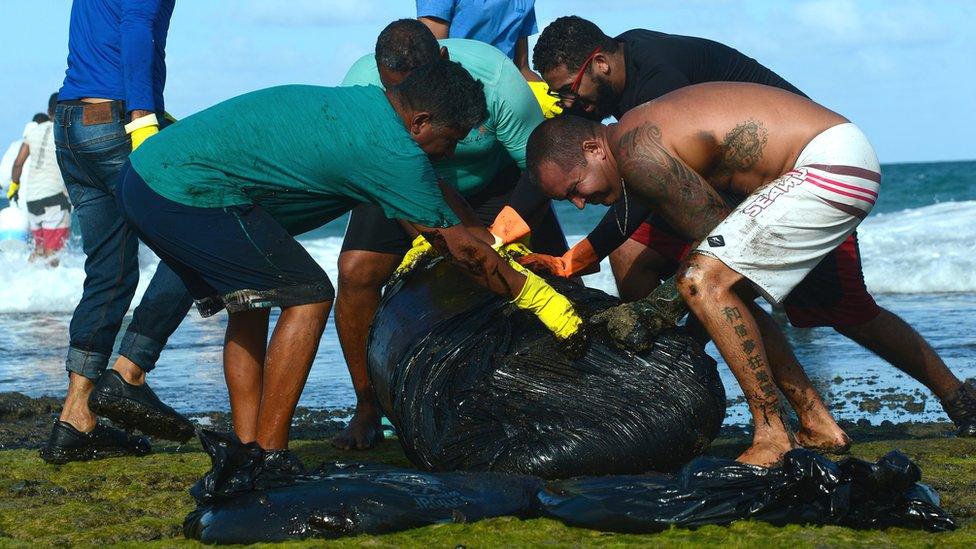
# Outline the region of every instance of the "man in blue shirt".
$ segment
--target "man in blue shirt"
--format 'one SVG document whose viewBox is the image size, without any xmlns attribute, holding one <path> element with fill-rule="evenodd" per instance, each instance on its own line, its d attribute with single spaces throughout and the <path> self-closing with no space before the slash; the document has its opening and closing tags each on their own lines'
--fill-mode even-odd
<svg viewBox="0 0 976 549">
<path fill-rule="evenodd" d="M 139 281 L 138 239 L 119 214 L 115 194 L 116 178 L 129 153 L 158 131 L 163 120 L 165 71 L 164 47 L 175 0 L 88 0 L 73 2 L 70 19 L 68 66 L 56 109 L 54 133 L 59 166 L 78 219 L 86 258 L 86 278 L 82 297 L 74 312 L 69 329 L 70 340 L 66 366 L 70 378 L 64 407 L 40 456 L 48 462 L 59 463 L 118 455 L 143 455 L 149 452 L 148 440 L 98 423 L 96 412 L 125 428 L 138 428 L 146 434 L 185 441 L 193 435 L 193 424 L 160 401 L 145 383 L 145 374 L 153 368 L 164 345 L 191 306 L 191 300 L 181 280 L 161 262 L 118 346 L 119 357 L 110 371 L 106 370 L 115 340 Z"/>
<path fill-rule="evenodd" d="M 550 118 L 562 112 L 554 99 L 548 95 L 548 86 L 537 73 L 530 69 L 528 55 L 528 37 L 538 32 L 533 0 L 416 0 L 417 16 L 432 32 L 437 39 L 456 38 L 472 39 L 492 45 L 512 59 L 530 86 L 546 117 Z"/>
<path fill-rule="evenodd" d="M 517 48 L 521 42 L 527 57 L 527 37 L 538 32 L 534 9 L 534 0 L 416 0 L 418 18 L 431 29 L 437 39 L 464 38 L 476 40 L 493 45 L 514 60 Z"/>
</svg>

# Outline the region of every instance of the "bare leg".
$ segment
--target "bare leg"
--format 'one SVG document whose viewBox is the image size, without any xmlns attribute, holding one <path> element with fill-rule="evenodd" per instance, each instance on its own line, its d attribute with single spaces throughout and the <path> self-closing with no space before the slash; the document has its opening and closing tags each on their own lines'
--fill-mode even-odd
<svg viewBox="0 0 976 549">
<path fill-rule="evenodd" d="M 851 441 L 844 431 L 840 428 L 803 370 L 779 326 L 769 314 L 752 301 L 748 306 L 759 327 L 776 385 L 787 399 L 797 414 L 800 424 L 800 429 L 796 434 L 797 440 L 803 447 L 837 453 L 846 452 L 850 445 Z"/>
<path fill-rule="evenodd" d="M 873 352 L 900 370 L 925 385 L 941 400 L 951 395 L 961 386 L 962 382 L 955 376 L 922 336 L 898 316 L 882 308 L 881 313 L 872 320 L 858 326 L 837 329 L 837 331 Z"/>
<path fill-rule="evenodd" d="M 333 302 L 327 301 L 284 308 L 278 320 L 267 349 L 264 372 L 260 411 L 258 416 L 256 441 L 263 449 L 271 450 L 287 449 L 291 422 L 313 361 Z"/>
<path fill-rule="evenodd" d="M 270 309 L 257 309 L 230 314 L 228 318 L 223 358 L 224 362 L 224 374 L 229 393 L 232 419 L 235 432 L 240 440 L 245 443 L 256 440 L 258 418 L 260 408 Z"/>
<path fill-rule="evenodd" d="M 632 239 L 628 239 L 625 243 L 612 252 L 609 257 L 620 299 L 624 302 L 629 302 L 644 298 L 655 288 L 659 285 L 661 274 L 668 271 L 669 262 L 660 254 L 654 250 Z"/>
<path fill-rule="evenodd" d="M 758 325 L 745 302 L 733 290 L 733 286 L 745 279 L 716 259 L 693 253 L 680 267 L 677 282 L 679 290 L 688 305 L 705 327 L 739 383 L 747 400 L 754 423 L 753 445 L 737 458 L 740 462 L 764 466 L 772 466 L 781 460 L 784 453 L 794 447 L 793 437 L 783 415 Z"/>
<path fill-rule="evenodd" d="M 94 428 L 98 418 L 90 409 L 87 403 L 96 383 L 80 375 L 72 372 L 69 376 L 69 385 L 63 408 L 59 419 L 68 423 L 81 432 L 89 432 Z M 126 357 L 119 356 L 112 368 L 119 372 L 127 383 L 134 385 L 141 385 L 145 383 L 145 372 L 134 363 Z"/>
<path fill-rule="evenodd" d="M 129 359 L 124 356 L 119 356 L 113 366 L 112 369 L 118 372 L 126 383 L 137 386 L 145 384 L 146 372 Z"/>
<path fill-rule="evenodd" d="M 367 341 L 369 330 L 379 304 L 382 286 L 391 276 L 400 260 L 397 255 L 357 250 L 341 252 L 339 259 L 339 284 L 336 305 L 336 325 L 342 349 L 357 397 L 356 411 L 347 428 L 331 442 L 340 449 L 368 449 L 374 446 L 381 433 L 381 414 L 367 374 Z"/>
<path fill-rule="evenodd" d="M 71 425 L 80 432 L 89 432 L 93 430 L 97 422 L 97 418 L 88 407 L 88 399 L 94 387 L 94 382 L 72 371 L 69 375 L 69 385 L 63 408 L 59 419 Z"/>
</svg>

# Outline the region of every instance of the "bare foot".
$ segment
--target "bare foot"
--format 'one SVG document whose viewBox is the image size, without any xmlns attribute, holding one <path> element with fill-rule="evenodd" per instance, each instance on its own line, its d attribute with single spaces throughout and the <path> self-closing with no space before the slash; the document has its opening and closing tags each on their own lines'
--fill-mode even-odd
<svg viewBox="0 0 976 549">
<path fill-rule="evenodd" d="M 332 439 L 332 444 L 336 447 L 343 450 L 367 450 L 373 448 L 383 437 L 379 413 L 376 409 L 358 409 L 345 429 L 338 435 Z"/>
<path fill-rule="evenodd" d="M 845 432 L 835 425 L 835 429 L 832 429 L 828 432 L 820 432 L 816 430 L 803 427 L 795 433 L 797 441 L 802 447 L 819 452 L 839 455 L 848 454 L 852 443 L 852 440 Z"/>
<path fill-rule="evenodd" d="M 754 465 L 769 468 L 777 466 L 782 463 L 783 455 L 792 448 L 789 443 L 778 444 L 770 442 L 760 442 L 756 441 L 750 447 L 739 456 L 736 460 L 742 463 Z"/>
</svg>

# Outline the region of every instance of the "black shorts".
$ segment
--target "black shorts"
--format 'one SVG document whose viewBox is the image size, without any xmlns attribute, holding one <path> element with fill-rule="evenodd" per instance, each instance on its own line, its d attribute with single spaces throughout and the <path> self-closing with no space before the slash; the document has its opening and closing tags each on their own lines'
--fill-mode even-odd
<svg viewBox="0 0 976 549">
<path fill-rule="evenodd" d="M 395 220 L 388 219 L 381 208 L 372 204 L 361 204 L 352 210 L 342 245 L 342 252 L 356 250 L 398 255 L 402 255 L 410 248 L 411 240 L 400 224 Z M 522 173 L 514 163 L 500 171 L 489 185 L 477 194 L 464 196 L 483 225 L 489 226 L 507 202 L 510 195 Z M 528 221 L 532 230 L 530 247 L 536 252 L 559 256 L 563 254 L 568 248 L 564 235 L 550 203 L 545 213 L 536 221 Z"/>
<path fill-rule="evenodd" d="M 121 172 L 116 194 L 123 217 L 143 242 L 155 252 L 182 280 L 195 301 L 202 316 L 211 316 L 225 307 L 230 313 L 259 308 L 284 307 L 334 300 L 334 288 L 325 272 L 300 244 L 269 214 L 257 204 L 214 208 L 193 207 L 171 201 L 153 191 L 127 162 Z"/>
</svg>

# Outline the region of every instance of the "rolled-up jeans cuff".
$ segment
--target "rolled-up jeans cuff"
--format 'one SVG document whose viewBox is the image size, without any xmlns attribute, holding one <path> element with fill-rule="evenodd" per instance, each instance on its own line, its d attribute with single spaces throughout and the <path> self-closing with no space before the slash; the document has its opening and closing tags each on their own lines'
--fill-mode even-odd
<svg viewBox="0 0 976 549">
<path fill-rule="evenodd" d="M 92 381 L 97 381 L 101 374 L 106 370 L 110 356 L 106 354 L 93 351 L 88 351 L 69 347 L 66 362 L 66 371 L 78 374 Z"/>
<path fill-rule="evenodd" d="M 124 333 L 119 346 L 119 354 L 129 359 L 145 372 L 149 372 L 154 369 L 164 345 L 165 344 L 159 342 L 144 335 L 128 331 Z"/>
</svg>

